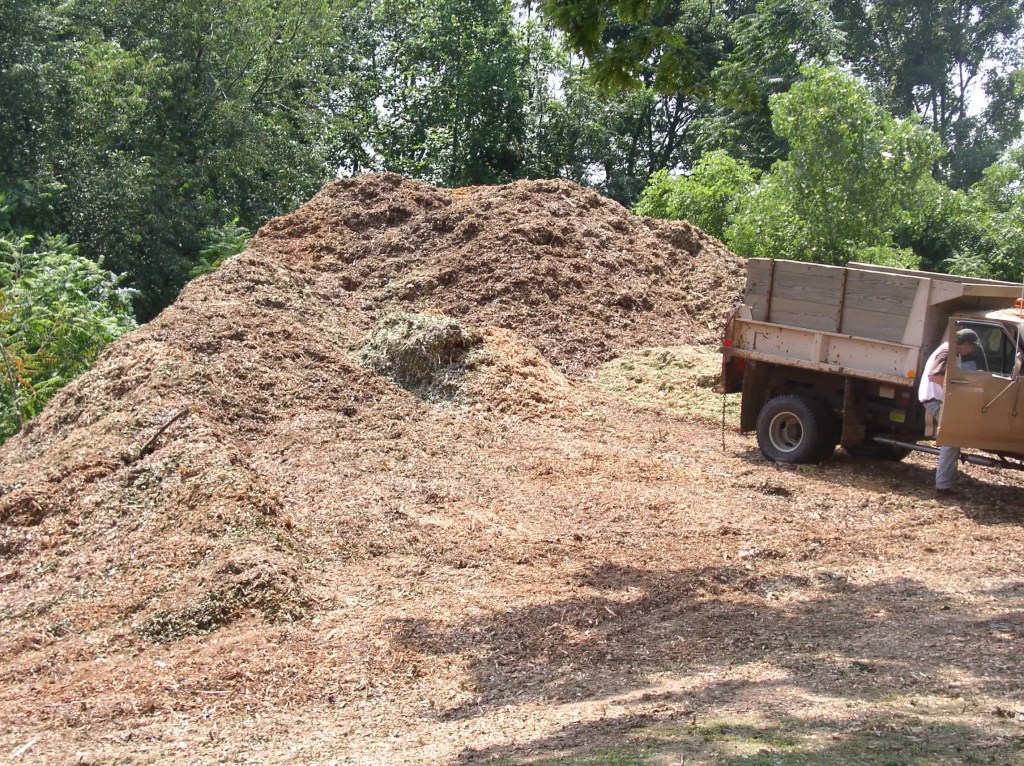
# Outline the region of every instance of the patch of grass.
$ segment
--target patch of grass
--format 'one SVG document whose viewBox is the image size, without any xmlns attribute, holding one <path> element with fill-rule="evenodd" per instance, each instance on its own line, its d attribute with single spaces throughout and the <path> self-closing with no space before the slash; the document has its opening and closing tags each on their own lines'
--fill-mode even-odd
<svg viewBox="0 0 1024 766">
<path fill-rule="evenodd" d="M 750 747 L 754 746 L 759 748 L 768 747 L 775 749 L 788 749 L 798 747 L 801 743 L 800 739 L 794 736 L 792 732 L 787 730 L 785 722 L 773 727 L 760 727 L 751 725 L 722 722 L 711 722 L 694 727 L 694 731 L 706 742 L 726 743 Z"/>
<path fill-rule="evenodd" d="M 600 749 L 584 754 L 530 762 L 530 766 L 656 766 L 657 761 L 651 759 L 656 754 L 646 748 L 628 745 L 621 748 Z"/>
<path fill-rule="evenodd" d="M 1024 763 L 1019 741 L 1015 743 L 960 723 L 945 723 L 895 717 L 859 722 L 781 720 L 774 723 L 712 722 L 690 728 L 704 742 L 705 752 L 689 762 L 720 766 L 831 766 L 836 763 L 854 766 L 946 766 L 994 763 L 1007 765 Z"/>
<path fill-rule="evenodd" d="M 722 415 L 723 396 L 713 390 L 719 382 L 721 367 L 721 354 L 715 348 L 679 346 L 675 347 L 641 349 L 627 354 L 602 366 L 598 371 L 595 381 L 596 385 L 637 406 L 660 409 L 677 414 L 694 416 L 720 423 Z M 733 425 L 738 424 L 739 412 L 739 394 L 725 395 L 726 423 Z"/>
</svg>

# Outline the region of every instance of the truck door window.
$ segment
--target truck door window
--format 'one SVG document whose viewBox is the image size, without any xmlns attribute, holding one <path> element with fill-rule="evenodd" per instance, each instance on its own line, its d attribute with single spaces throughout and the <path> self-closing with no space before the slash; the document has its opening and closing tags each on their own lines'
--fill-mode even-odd
<svg viewBox="0 0 1024 766">
<path fill-rule="evenodd" d="M 983 371 L 1008 376 L 1012 374 L 1016 357 L 1016 348 L 1013 341 L 1000 325 L 976 322 L 958 321 L 957 330 L 970 329 L 977 333 L 980 342 L 972 355 L 957 359 L 957 369 L 964 371 Z"/>
</svg>

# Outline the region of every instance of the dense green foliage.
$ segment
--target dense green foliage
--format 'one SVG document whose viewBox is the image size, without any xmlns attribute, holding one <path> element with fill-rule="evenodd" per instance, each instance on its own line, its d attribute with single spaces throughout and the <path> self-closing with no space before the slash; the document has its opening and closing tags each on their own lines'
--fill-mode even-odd
<svg viewBox="0 0 1024 766">
<path fill-rule="evenodd" d="M 780 240 L 801 242 L 804 257 L 840 261 L 860 246 L 910 248 L 927 265 L 976 263 L 963 251 L 971 236 L 995 253 L 996 230 L 1014 225 L 1007 211 L 992 210 L 986 232 L 926 232 L 924 224 L 959 226 L 949 211 L 990 199 L 969 189 L 1020 135 L 1024 102 L 1020 19 L 1024 0 L 869 2 L 865 0 L 678 0 L 638 3 L 631 0 L 245 0 L 227 5 L 205 0 L 169 4 L 152 0 L 0 0 L 0 188 L 46 198 L 21 231 L 63 233 L 88 258 L 103 261 L 141 291 L 136 308 L 145 320 L 169 302 L 188 278 L 213 268 L 223 257 L 210 249 L 212 232 L 237 245 L 268 218 L 294 207 L 338 171 L 392 170 L 446 185 L 505 182 L 520 178 L 562 176 L 590 185 L 628 205 L 655 179 L 644 206 L 670 181 L 681 195 L 669 215 L 688 215 L 722 236 L 731 225 L 741 243 L 752 225 L 775 225 Z M 870 156 L 842 142 L 819 163 L 792 126 L 824 127 L 808 101 L 774 101 L 799 87 L 809 72 L 835 66 L 857 74 L 865 92 L 848 107 L 868 123 L 887 113 L 910 125 L 917 114 L 947 150 L 936 158 L 930 141 L 912 161 L 911 176 L 928 162 L 937 182 L 964 190 L 964 202 L 933 189 L 923 197 L 943 205 L 909 205 L 903 179 L 868 193 L 878 174 L 902 172 L 903 162 L 869 163 L 836 187 L 844 165 Z M 739 221 L 738 168 L 765 172 Z M 855 231 L 812 231 L 822 214 Z M 1013 248 L 1001 247 L 999 263 L 1020 261 Z"/>
<path fill-rule="evenodd" d="M 832 3 L 840 26 L 847 31 L 845 57 L 851 67 L 871 84 L 880 104 L 902 118 L 917 113 L 936 132 L 949 152 L 941 166 L 942 177 L 958 189 L 980 180 L 983 169 L 997 159 L 1008 143 L 1020 135 L 1024 92 L 1014 85 L 1022 63 L 1020 39 L 1024 0 L 844 0 Z M 972 93 L 986 90 L 991 98 L 987 110 L 972 113 Z"/>
<path fill-rule="evenodd" d="M 251 232 L 241 226 L 237 218 L 221 226 L 204 229 L 200 234 L 202 246 L 199 251 L 197 263 L 190 272 L 190 276 L 194 278 L 213 272 L 227 259 L 242 252 L 248 245 L 251 238 Z"/>
<path fill-rule="evenodd" d="M 107 343 L 136 326 L 129 306 L 134 291 L 118 286 L 119 279 L 93 262 L 77 255 L 75 247 L 62 238 L 51 238 L 35 244 L 30 236 L 2 234 L 0 238 L 0 378 L 0 442 L 18 431 L 25 421 L 37 414 L 54 392 L 88 367 Z"/>
<path fill-rule="evenodd" d="M 789 158 L 776 162 L 761 184 L 745 199 L 726 236 L 737 250 L 750 256 L 786 258 L 831 263 L 870 258 L 894 265 L 915 265 L 913 257 L 892 247 L 897 229 L 909 219 L 916 189 L 940 151 L 936 137 L 912 120 L 898 120 L 872 102 L 866 89 L 850 76 L 831 68 L 806 69 L 806 78 L 785 93 L 772 97 L 774 131 L 790 145 Z"/>
<path fill-rule="evenodd" d="M 942 266 L 953 273 L 1017 280 L 1024 279 L 1024 148 L 1017 148 L 986 170 L 982 179 L 966 193 L 943 191 L 937 217 L 939 221 L 936 230 L 946 233 L 949 258 Z"/>
<path fill-rule="evenodd" d="M 630 0 L 546 0 L 549 15 L 565 34 L 569 45 L 591 60 L 596 78 L 609 85 L 647 84 L 652 75 L 661 90 L 695 100 L 714 100 L 720 109 L 726 107 L 726 124 L 735 122 L 757 133 L 751 109 L 769 95 L 786 90 L 802 64 L 843 63 L 867 82 L 879 104 L 901 118 L 917 113 L 939 136 L 948 152 L 939 170 L 943 179 L 961 189 L 980 179 L 981 173 L 1021 131 L 1024 94 L 1020 79 L 1024 58 L 1021 41 L 1024 0 L 670 0 L 651 2 Z M 979 93 L 987 96 L 987 108 L 977 107 Z M 742 157 L 747 147 L 737 147 L 732 153 Z"/>
<path fill-rule="evenodd" d="M 1020 142 L 1024 115 L 1024 47 L 1021 43 L 1023 0 L 881 0 L 755 0 L 705 3 L 616 0 L 547 0 L 546 7 L 572 48 L 592 62 L 591 74 L 605 86 L 650 87 L 691 103 L 696 116 L 687 135 L 695 150 L 680 157 L 694 160 L 653 175 L 637 209 L 642 212 L 701 221 L 743 255 L 785 257 L 839 263 L 854 259 L 953 270 L 1011 279 L 1024 277 L 1020 206 L 1012 195 L 1014 155 L 1006 153 Z M 723 167 L 721 178 L 711 179 L 699 158 L 714 148 L 767 173 L 755 184 L 734 184 L 735 166 Z M 726 225 L 708 216 L 729 199 Z"/>
<path fill-rule="evenodd" d="M 522 48 L 518 45 L 508 2 L 480 2 L 476 0 L 384 0 L 377 7 L 374 22 L 380 42 L 378 50 L 381 108 L 380 131 L 377 137 L 388 169 L 440 183 L 459 185 L 508 182 L 518 176 L 525 125 Z"/>
<path fill-rule="evenodd" d="M 202 246 L 200 231 L 238 218 L 249 228 L 305 199 L 325 179 L 330 117 L 320 106 L 335 82 L 324 76 L 334 22 L 330 4 L 319 0 L 252 0 L 227 4 L 205 0 L 170 3 L 143 0 L 48 2 L 44 0 L 17 2 L 20 24 L 0 28 L 14 37 L 0 43 L 8 58 L 0 70 L 0 89 L 13 94 L 1 108 L 0 187 L 16 180 L 56 180 L 63 187 L 54 207 L 56 228 L 80 246 L 83 254 L 126 273 L 142 293 L 138 308 L 147 318 L 171 299 L 187 278 Z"/>
<path fill-rule="evenodd" d="M 759 173 L 744 161 L 734 159 L 722 150 L 708 152 L 698 161 L 689 175 L 671 176 L 665 169 L 655 173 L 636 207 L 636 212 L 641 215 L 662 218 L 686 219 L 715 236 L 724 238 L 727 225 L 735 218 L 741 203 L 752 191 Z"/>
</svg>

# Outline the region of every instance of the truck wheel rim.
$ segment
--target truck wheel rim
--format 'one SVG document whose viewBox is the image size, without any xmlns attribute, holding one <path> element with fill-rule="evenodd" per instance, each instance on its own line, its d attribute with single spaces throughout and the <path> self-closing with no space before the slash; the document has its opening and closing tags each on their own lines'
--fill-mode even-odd
<svg viewBox="0 0 1024 766">
<path fill-rule="evenodd" d="M 769 437 L 774 447 L 783 452 L 791 452 L 799 447 L 803 439 L 803 429 L 800 420 L 791 413 L 780 413 L 773 418 L 769 427 Z"/>
</svg>

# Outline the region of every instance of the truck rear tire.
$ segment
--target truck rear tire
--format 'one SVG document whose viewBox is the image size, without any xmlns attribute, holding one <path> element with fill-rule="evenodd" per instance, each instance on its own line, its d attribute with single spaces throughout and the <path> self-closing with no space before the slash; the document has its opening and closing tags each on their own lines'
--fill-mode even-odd
<svg viewBox="0 0 1024 766">
<path fill-rule="evenodd" d="M 756 428 L 758 444 L 765 457 L 773 462 L 794 463 L 814 463 L 825 459 L 834 451 L 837 441 L 824 406 L 813 398 L 796 395 L 782 395 L 769 400 L 762 408 L 759 414 Z"/>
</svg>

